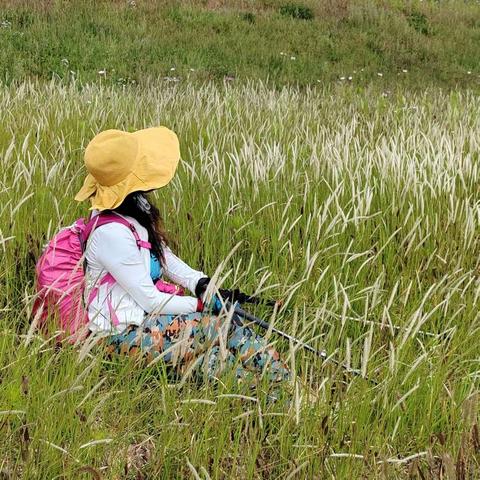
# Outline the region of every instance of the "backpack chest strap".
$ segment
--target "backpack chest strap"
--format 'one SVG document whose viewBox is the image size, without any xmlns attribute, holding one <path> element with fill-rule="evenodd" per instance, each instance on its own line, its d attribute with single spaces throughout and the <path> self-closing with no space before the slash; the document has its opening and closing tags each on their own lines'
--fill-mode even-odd
<svg viewBox="0 0 480 480">
<path fill-rule="evenodd" d="M 136 241 L 136 243 L 139 249 L 143 248 L 146 249 L 150 250 L 152 247 L 151 243 L 147 241 L 143 241 L 140 237 L 134 225 L 127 221 L 122 217 L 118 217 L 125 221 L 126 223 L 122 222 L 118 222 L 121 223 L 127 226 L 131 231 Z M 119 220 L 115 220 L 113 221 L 117 221 Z"/>
</svg>

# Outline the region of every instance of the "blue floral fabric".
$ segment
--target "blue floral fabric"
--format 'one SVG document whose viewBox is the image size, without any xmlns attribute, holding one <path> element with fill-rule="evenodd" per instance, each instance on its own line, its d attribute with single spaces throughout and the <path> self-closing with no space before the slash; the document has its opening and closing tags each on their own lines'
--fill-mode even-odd
<svg viewBox="0 0 480 480">
<path fill-rule="evenodd" d="M 290 370 L 280 359 L 278 352 L 268 346 L 266 340 L 255 333 L 252 329 L 241 324 L 238 318 L 233 320 L 227 333 L 224 353 L 220 347 L 219 334 L 224 318 L 201 313 L 192 313 L 183 315 L 161 315 L 145 321 L 141 326 L 131 325 L 121 333 L 104 339 L 109 353 L 125 354 L 131 356 L 144 355 L 149 361 L 162 354 L 163 361 L 185 372 L 194 362 L 193 371 L 200 374 L 204 372 L 211 378 L 219 376 L 226 368 L 234 368 L 237 378 L 244 378 L 249 372 L 258 374 L 265 373 L 271 381 L 276 382 L 290 379 Z"/>
</svg>

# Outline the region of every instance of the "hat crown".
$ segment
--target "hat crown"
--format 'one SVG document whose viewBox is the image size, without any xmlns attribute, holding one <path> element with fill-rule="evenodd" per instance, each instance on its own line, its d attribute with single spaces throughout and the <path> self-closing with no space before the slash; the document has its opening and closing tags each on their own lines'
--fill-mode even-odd
<svg viewBox="0 0 480 480">
<path fill-rule="evenodd" d="M 132 171 L 135 164 L 138 152 L 138 143 L 136 138 L 132 134 L 118 130 L 107 130 L 100 133 L 93 138 L 88 145 L 85 152 L 85 163 L 88 171 L 100 185 L 108 187 L 115 185 L 123 181 Z"/>
<path fill-rule="evenodd" d="M 163 126 L 147 128 L 130 133 L 119 130 L 109 130 L 99 133 L 88 145 L 85 152 L 85 163 L 89 173 L 85 179 L 82 187 L 74 198 L 79 201 L 90 199 L 92 207 L 99 210 L 115 209 L 122 203 L 128 194 L 137 191 L 147 191 L 160 188 L 168 184 L 173 177 L 180 158 L 180 154 L 178 138 L 174 132 Z"/>
</svg>

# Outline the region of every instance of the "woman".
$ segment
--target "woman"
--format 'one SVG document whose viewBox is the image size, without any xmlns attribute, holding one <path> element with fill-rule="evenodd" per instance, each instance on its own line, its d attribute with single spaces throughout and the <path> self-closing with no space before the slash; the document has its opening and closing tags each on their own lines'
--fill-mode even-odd
<svg viewBox="0 0 480 480">
<path fill-rule="evenodd" d="M 235 366 L 237 377 L 244 377 L 249 370 L 260 374 L 264 368 L 272 382 L 289 378 L 289 370 L 279 359 L 278 353 L 266 346 L 265 340 L 235 321 L 230 324 L 226 341 L 226 359 L 221 355 L 219 333 L 225 320 L 220 314 L 218 297 L 209 308 L 204 308 L 203 300 L 209 279 L 204 273 L 191 268 L 170 251 L 157 207 L 153 206 L 144 193 L 165 186 L 173 178 L 180 156 L 178 140 L 175 133 L 164 127 L 146 129 L 131 133 L 115 130 L 108 130 L 96 135 L 85 150 L 85 162 L 89 174 L 75 199 L 79 201 L 90 199 L 94 216 L 104 212 L 118 215 L 130 223 L 130 228 L 124 224 L 113 222 L 98 226 L 89 237 L 86 247 L 86 296 L 88 300 L 89 328 L 91 332 L 102 336 L 110 352 L 133 355 L 142 354 L 153 360 L 161 354 L 165 362 L 176 365 L 183 371 L 190 369 L 206 372 L 209 377 L 218 376 L 225 365 Z M 196 296 L 181 296 L 159 291 L 154 282 L 163 275 L 191 292 Z"/>
</svg>

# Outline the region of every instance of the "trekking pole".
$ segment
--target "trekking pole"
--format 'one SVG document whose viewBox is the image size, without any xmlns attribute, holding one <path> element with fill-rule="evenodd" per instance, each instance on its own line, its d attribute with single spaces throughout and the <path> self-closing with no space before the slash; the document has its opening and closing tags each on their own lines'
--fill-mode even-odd
<svg viewBox="0 0 480 480">
<path fill-rule="evenodd" d="M 294 342 L 303 348 L 315 354 L 323 360 L 330 362 L 337 366 L 342 367 L 346 372 L 363 378 L 374 385 L 378 385 L 378 382 L 372 379 L 363 376 L 360 370 L 353 369 L 342 363 L 332 358 L 330 358 L 325 350 L 318 350 L 306 343 L 272 326 L 267 322 L 245 311 L 236 304 L 234 307 L 234 313 L 240 317 L 256 324 L 266 330 L 270 329 L 277 334 L 285 338 Z M 232 304 L 227 301 L 227 307 L 231 308 Z"/>
</svg>

